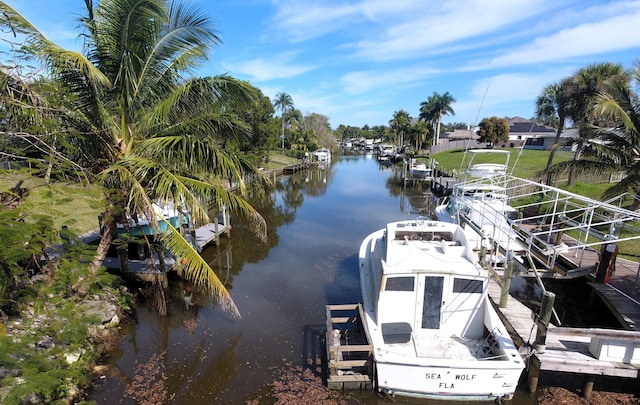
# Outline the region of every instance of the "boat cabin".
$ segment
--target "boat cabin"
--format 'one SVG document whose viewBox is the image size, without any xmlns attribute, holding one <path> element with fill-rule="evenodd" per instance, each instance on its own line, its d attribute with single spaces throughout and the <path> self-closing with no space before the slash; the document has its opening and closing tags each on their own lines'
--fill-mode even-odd
<svg viewBox="0 0 640 405">
<path fill-rule="evenodd" d="M 448 335 L 480 338 L 485 333 L 482 307 L 487 289 L 487 275 L 477 264 L 477 259 L 466 241 L 466 237 L 459 227 L 453 231 L 440 229 L 442 224 L 437 222 L 426 222 L 412 226 L 389 224 L 386 231 L 386 258 L 382 259 L 381 273 L 372 272 L 372 284 L 379 286 L 371 290 L 375 296 L 371 297 L 376 306 L 377 317 L 385 343 L 409 343 L 413 334 L 444 333 Z"/>
</svg>

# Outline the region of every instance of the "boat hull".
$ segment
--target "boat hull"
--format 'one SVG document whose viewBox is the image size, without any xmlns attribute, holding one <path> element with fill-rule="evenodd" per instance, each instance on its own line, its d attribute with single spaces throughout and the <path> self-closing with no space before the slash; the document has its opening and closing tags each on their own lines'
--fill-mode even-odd
<svg viewBox="0 0 640 405">
<path fill-rule="evenodd" d="M 498 399 L 512 399 L 522 371 L 522 367 L 517 367 L 511 370 L 499 369 L 494 369 L 490 367 L 477 368 L 467 367 L 438 367 L 434 366 L 402 364 L 380 361 L 376 361 L 377 385 L 380 391 L 392 394 L 422 398 L 433 398 L 453 400 L 480 401 L 486 401 Z"/>
</svg>

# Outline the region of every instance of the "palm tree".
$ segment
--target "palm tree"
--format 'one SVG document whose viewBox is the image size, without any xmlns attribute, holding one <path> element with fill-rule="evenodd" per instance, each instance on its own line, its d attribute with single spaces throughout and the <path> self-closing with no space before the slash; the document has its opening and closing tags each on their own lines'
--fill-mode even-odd
<svg viewBox="0 0 640 405">
<path fill-rule="evenodd" d="M 282 149 L 284 149 L 284 138 L 285 120 L 285 116 L 288 111 L 294 108 L 294 104 L 292 98 L 289 94 L 283 92 L 279 92 L 276 96 L 273 102 L 275 109 L 281 111 L 282 131 L 281 135 L 282 145 Z"/>
<path fill-rule="evenodd" d="M 162 0 L 101 0 L 98 7 L 86 0 L 87 14 L 81 21 L 86 31 L 85 40 L 86 56 L 62 49 L 49 41 L 21 15 L 4 3 L 0 4 L 5 19 L 1 23 L 28 34 L 27 40 L 49 66 L 51 76 L 65 85 L 73 95 L 60 107 L 65 109 L 68 119 L 78 131 L 75 135 L 91 147 L 83 151 L 92 157 L 93 167 L 87 168 L 100 174 L 96 177 L 104 189 L 108 204 L 103 214 L 102 236 L 92 267 L 94 271 L 100 266 L 117 232 L 117 223 L 128 223 L 127 218 L 141 214 L 154 219 L 152 204 L 157 201 L 179 203 L 199 223 L 209 223 L 208 204 L 218 207 L 224 204 L 236 213 L 251 219 L 257 233 L 265 232 L 264 220 L 242 196 L 246 190 L 245 173 L 267 182 L 256 167 L 219 149 L 221 135 L 246 129 L 227 108 L 249 103 L 254 95 L 249 85 L 225 75 L 205 78 L 188 78 L 185 74 L 203 61 L 209 49 L 219 43 L 208 18 L 194 8 Z M 207 289 L 218 299 L 222 307 L 240 315 L 228 292 L 213 271 L 178 229 L 170 227 L 170 231 L 162 236 L 161 244 L 182 260 L 185 277 L 194 284 Z M 230 183 L 237 187 L 235 193 L 226 189 Z"/>
<path fill-rule="evenodd" d="M 412 134 L 414 138 L 415 142 L 416 151 L 420 151 L 423 145 L 427 138 L 430 134 L 430 129 L 427 123 L 423 121 L 417 121 L 414 125 L 412 129 Z"/>
<path fill-rule="evenodd" d="M 404 146 L 404 138 L 409 132 L 411 128 L 411 118 L 408 112 L 404 110 L 400 110 L 393 113 L 393 119 L 389 121 L 389 126 L 394 132 L 396 140 L 398 147 Z"/>
<path fill-rule="evenodd" d="M 640 106 L 638 102 L 640 95 L 632 91 L 630 87 L 619 81 L 609 93 L 601 93 L 596 99 L 595 112 L 605 117 L 607 121 L 612 120 L 617 124 L 612 128 L 602 128 L 603 132 L 610 137 L 606 138 L 614 150 L 618 151 L 617 155 L 619 164 L 625 172 L 625 177 L 604 192 L 603 198 L 612 198 L 631 191 L 635 196 L 631 209 L 636 210 L 640 208 Z M 632 78 L 636 84 L 640 86 L 640 61 L 637 61 L 632 71 Z"/>
<path fill-rule="evenodd" d="M 431 122 L 435 127 L 434 145 L 438 144 L 440 137 L 440 126 L 443 115 L 455 115 L 455 112 L 451 106 L 451 104 L 456 102 L 455 98 L 447 92 L 441 95 L 434 91 L 433 96 L 429 96 L 428 101 L 420 103 L 420 112 L 419 119 L 423 120 L 426 122 Z"/>
<path fill-rule="evenodd" d="M 570 114 L 579 131 L 579 139 L 574 141 L 574 156 L 569 166 L 568 185 L 573 184 L 577 172 L 589 172 L 600 171 L 600 165 L 586 159 L 581 160 L 582 153 L 586 151 L 591 154 L 603 153 L 603 143 L 598 139 L 598 131 L 593 130 L 593 126 L 605 126 L 601 115 L 597 115 L 594 107 L 600 94 L 608 94 L 611 90 L 620 85 L 628 86 L 629 80 L 628 72 L 619 64 L 609 63 L 601 63 L 587 66 L 578 70 L 572 78 L 569 88 L 570 106 Z"/>
<path fill-rule="evenodd" d="M 290 147 L 293 148 L 293 143 L 298 143 L 297 138 L 299 138 L 300 127 L 301 127 L 303 120 L 303 116 L 301 111 L 292 107 L 284 116 L 285 121 L 290 131 L 289 140 Z"/>
<path fill-rule="evenodd" d="M 569 104 L 570 100 L 567 96 L 567 92 L 570 82 L 568 78 L 559 82 L 553 83 L 546 86 L 536 100 L 536 117 L 546 122 L 550 120 L 556 121 L 557 128 L 554 143 L 551 148 L 547 163 L 544 172 L 547 173 L 547 184 L 551 184 L 551 177 L 549 170 L 553 163 L 554 154 L 560 145 L 560 138 L 565 125 L 565 122 L 568 117 Z"/>
</svg>

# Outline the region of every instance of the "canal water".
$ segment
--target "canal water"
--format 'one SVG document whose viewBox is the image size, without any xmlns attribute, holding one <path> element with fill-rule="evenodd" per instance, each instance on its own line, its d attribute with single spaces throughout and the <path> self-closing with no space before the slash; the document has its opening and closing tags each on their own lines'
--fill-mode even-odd
<svg viewBox="0 0 640 405">
<path fill-rule="evenodd" d="M 260 405 L 270 403 L 270 386 L 278 371 L 288 364 L 295 366 L 306 364 L 311 349 L 309 342 L 325 325 L 325 305 L 359 302 L 358 249 L 365 236 L 390 222 L 431 214 L 433 201 L 427 186 L 404 187 L 401 167 L 384 167 L 371 155 L 335 156 L 328 168 L 315 168 L 278 179 L 276 190 L 265 198 L 251 200 L 269 224 L 267 240 L 259 240 L 240 222 L 232 220 L 231 236 L 218 246 L 208 247 L 203 253 L 227 288 L 242 315 L 242 319 L 234 319 L 209 298 L 180 280 L 174 280 L 168 292 L 168 317 L 159 317 L 144 302 L 136 311 L 136 322 L 122 329 L 122 345 L 111 353 L 107 370 L 90 397 L 100 404 L 136 404 L 125 396 L 125 388 L 135 380 L 136 366 L 148 363 L 154 356 L 163 367 L 172 404 L 244 404 L 250 400 L 259 400 Z M 373 393 L 355 393 L 355 403 L 380 404 L 389 402 Z M 517 405 L 527 405 L 535 403 L 526 393 L 519 392 L 513 402 Z M 432 404 L 436 401 L 412 400 L 397 397 L 395 403 Z M 192 295 L 191 302 L 184 300 L 185 290 Z"/>
</svg>

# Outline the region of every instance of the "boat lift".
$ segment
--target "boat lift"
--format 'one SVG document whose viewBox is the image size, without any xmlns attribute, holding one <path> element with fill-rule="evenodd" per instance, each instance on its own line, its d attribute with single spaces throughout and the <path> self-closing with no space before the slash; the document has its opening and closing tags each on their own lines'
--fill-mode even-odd
<svg viewBox="0 0 640 405">
<path fill-rule="evenodd" d="M 617 251 L 616 243 L 640 238 L 640 213 L 628 210 L 616 205 L 591 199 L 554 187 L 505 174 L 488 178 L 473 179 L 456 184 L 455 189 L 469 189 L 469 185 L 498 184 L 503 187 L 506 203 L 518 212 L 518 217 L 504 216 L 504 221 L 495 221 L 495 228 L 487 230 L 486 224 L 489 218 L 493 218 L 504 213 L 497 213 L 495 206 L 488 204 L 482 205 L 474 210 L 474 218 L 462 211 L 459 214 L 461 223 L 468 225 L 492 242 L 492 250 L 490 254 L 495 258 L 513 254 L 520 265 L 519 270 L 528 273 L 539 273 L 539 277 L 564 278 L 575 278 L 598 272 L 603 253 Z M 638 231 L 622 237 L 621 232 L 624 228 Z M 484 217 L 483 226 L 478 226 L 478 216 Z M 492 260 L 497 267 L 500 260 Z M 499 233 L 501 238 L 493 237 Z M 511 229 L 498 229 L 507 227 Z"/>
</svg>

